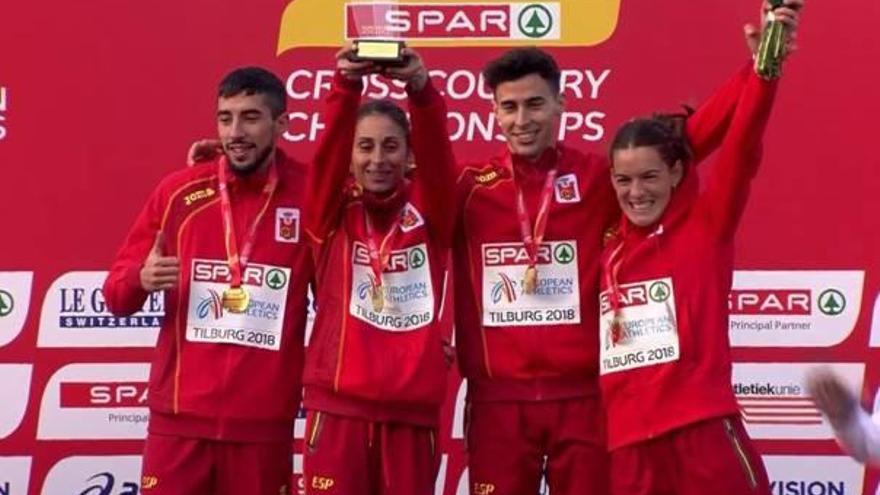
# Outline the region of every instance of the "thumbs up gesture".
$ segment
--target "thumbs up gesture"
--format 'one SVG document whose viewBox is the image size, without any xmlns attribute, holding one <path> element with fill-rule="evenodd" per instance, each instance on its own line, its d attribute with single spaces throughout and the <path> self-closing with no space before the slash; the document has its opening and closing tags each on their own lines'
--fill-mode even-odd
<svg viewBox="0 0 880 495">
<path fill-rule="evenodd" d="M 169 257 L 163 256 L 163 234 L 160 230 L 156 236 L 155 241 L 148 255 L 140 272 L 140 280 L 142 288 L 149 292 L 174 288 L 177 284 L 180 270 L 179 265 L 179 261 L 177 257 Z"/>
</svg>

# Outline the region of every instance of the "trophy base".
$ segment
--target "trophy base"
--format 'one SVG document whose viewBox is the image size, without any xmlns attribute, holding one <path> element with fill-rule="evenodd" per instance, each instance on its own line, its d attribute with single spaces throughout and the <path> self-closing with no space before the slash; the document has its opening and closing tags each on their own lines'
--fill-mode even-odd
<svg viewBox="0 0 880 495">
<path fill-rule="evenodd" d="M 405 42 L 401 40 L 358 39 L 353 42 L 353 55 L 352 60 L 357 61 L 369 61 L 383 64 L 384 65 L 402 65 L 406 63 L 405 58 L 402 51 L 405 46 Z"/>
</svg>

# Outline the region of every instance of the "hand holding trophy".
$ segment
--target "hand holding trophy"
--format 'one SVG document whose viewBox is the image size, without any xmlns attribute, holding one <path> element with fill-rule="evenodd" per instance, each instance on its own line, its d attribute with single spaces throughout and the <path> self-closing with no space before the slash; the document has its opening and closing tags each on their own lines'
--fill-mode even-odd
<svg viewBox="0 0 880 495">
<path fill-rule="evenodd" d="M 405 41 L 400 37 L 400 32 L 395 30 L 394 24 L 390 22 L 398 8 L 395 1 L 383 1 L 379 3 L 366 2 L 357 4 L 360 8 L 352 14 L 348 21 L 348 36 L 351 41 L 351 52 L 349 58 L 352 62 L 371 62 L 376 65 L 384 68 L 391 67 L 403 67 L 409 64 L 409 53 L 406 49 Z"/>
</svg>

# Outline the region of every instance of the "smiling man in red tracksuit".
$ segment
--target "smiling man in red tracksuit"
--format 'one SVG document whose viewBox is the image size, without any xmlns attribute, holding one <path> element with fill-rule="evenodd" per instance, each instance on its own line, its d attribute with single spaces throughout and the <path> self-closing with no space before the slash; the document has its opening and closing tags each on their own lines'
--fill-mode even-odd
<svg viewBox="0 0 880 495">
<path fill-rule="evenodd" d="M 275 143 L 287 126 L 284 86 L 276 76 L 260 68 L 245 68 L 231 72 L 219 85 L 217 123 L 224 154 L 220 159 L 170 174 L 160 182 L 136 221 L 117 256 L 103 289 L 109 309 L 117 316 L 137 312 L 150 292 L 164 290 L 166 310 L 151 371 L 148 402 L 151 414 L 143 462 L 142 490 L 151 495 L 278 494 L 290 493 L 292 430 L 300 399 L 307 286 L 313 272 L 309 250 L 298 225 L 305 191 L 305 168 L 276 149 Z"/>
<path fill-rule="evenodd" d="M 489 64 L 483 73 L 494 95 L 494 112 L 508 143 L 494 158 L 465 166 L 456 182 L 457 224 L 453 246 L 457 348 L 461 372 L 468 380 L 466 424 L 470 489 L 473 495 L 518 495 L 538 492 L 541 475 L 546 476 L 553 495 L 602 493 L 606 490 L 608 465 L 598 393 L 598 281 L 603 233 L 618 213 L 605 157 L 585 154 L 556 142 L 563 103 L 559 90 L 559 68 L 550 56 L 536 49 L 514 49 Z M 745 77 L 739 73 L 688 120 L 687 133 L 697 156 L 705 156 L 718 144 L 730 120 Z"/>
</svg>

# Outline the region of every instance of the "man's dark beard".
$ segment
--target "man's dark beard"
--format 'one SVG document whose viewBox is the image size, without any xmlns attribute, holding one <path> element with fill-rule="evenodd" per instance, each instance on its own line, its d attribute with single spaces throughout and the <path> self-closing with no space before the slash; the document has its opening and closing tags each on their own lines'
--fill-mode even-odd
<svg viewBox="0 0 880 495">
<path fill-rule="evenodd" d="M 233 162 L 224 148 L 224 153 L 226 153 L 227 159 L 230 165 L 230 168 L 234 174 L 240 177 L 244 177 L 252 174 L 261 168 L 268 160 L 270 156 L 274 151 L 274 146 L 269 146 L 251 163 L 245 166 L 241 167 L 233 165 Z"/>
</svg>

